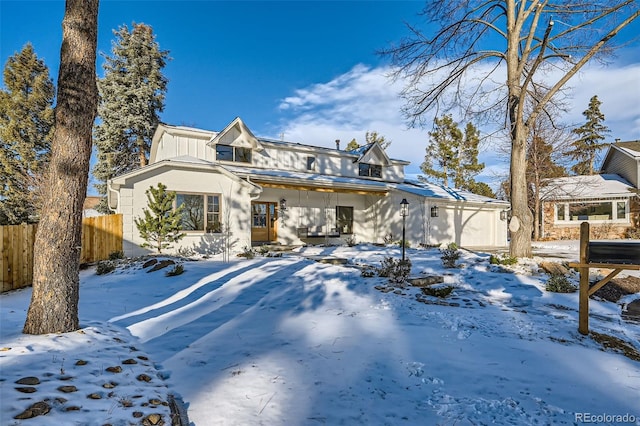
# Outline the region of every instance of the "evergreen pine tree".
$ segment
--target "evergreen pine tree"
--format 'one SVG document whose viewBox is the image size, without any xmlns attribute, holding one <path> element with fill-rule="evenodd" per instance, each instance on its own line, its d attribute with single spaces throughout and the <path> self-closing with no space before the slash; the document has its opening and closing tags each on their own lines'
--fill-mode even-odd
<svg viewBox="0 0 640 426">
<path fill-rule="evenodd" d="M 472 123 L 466 124 L 464 134 L 450 115 L 446 115 L 441 118 L 435 118 L 433 131 L 429 132 L 430 143 L 426 150 L 426 156 L 421 168 L 426 177 L 421 177 L 425 180 L 432 180 L 448 187 L 452 182 L 454 187 L 487 196 L 494 196 L 493 192 L 488 185 L 476 182 L 474 177 L 484 169 L 484 163 L 478 163 L 479 132 Z"/>
<path fill-rule="evenodd" d="M 365 135 L 365 138 L 366 144 L 370 144 L 374 142 L 378 142 L 382 148 L 386 150 L 388 148 L 392 141 L 387 141 L 385 137 L 381 135 L 376 131 L 367 131 Z"/>
<path fill-rule="evenodd" d="M 353 138 L 347 145 L 345 148 L 345 151 L 352 151 L 357 149 L 361 147 L 360 146 L 357 142 L 355 138 Z"/>
<path fill-rule="evenodd" d="M 125 24 L 114 31 L 115 38 L 110 56 L 105 54 L 104 77 L 98 81 L 100 100 L 98 112 L 100 121 L 95 130 L 95 144 L 97 148 L 97 161 L 92 173 L 100 183 L 95 185 L 100 195 L 106 195 L 106 182 L 112 177 L 146 165 L 148 160 L 152 137 L 159 122 L 159 113 L 163 110 L 167 84 L 167 80 L 162 73 L 168 59 L 168 51 L 161 50 L 149 25 L 134 23 L 130 30 Z M 99 208 L 102 212 L 108 212 L 104 201 Z"/>
<path fill-rule="evenodd" d="M 480 195 L 491 198 L 496 198 L 496 195 L 492 188 L 485 182 L 477 182 L 474 180 L 466 185 L 466 190 L 470 192 L 475 194 Z"/>
<path fill-rule="evenodd" d="M 598 153 L 606 144 L 602 142 L 605 138 L 605 134 L 609 133 L 609 129 L 603 123 L 605 119 L 604 115 L 600 110 L 601 102 L 598 100 L 597 95 L 590 99 L 588 108 L 582 113 L 586 118 L 586 123 L 572 131 L 579 137 L 572 144 L 573 149 L 567 153 L 572 159 L 578 161 L 570 168 L 576 175 L 594 175 L 595 163 Z"/>
<path fill-rule="evenodd" d="M 421 166 L 421 170 L 426 176 L 426 180 L 434 180 L 445 186 L 449 186 L 449 181 L 453 176 L 459 164 L 458 147 L 460 146 L 463 135 L 450 115 L 446 115 L 441 118 L 435 118 L 434 123 L 434 130 L 429 132 L 430 142 L 426 149 L 426 153 L 424 161 Z"/>
<path fill-rule="evenodd" d="M 163 249 L 171 247 L 170 243 L 176 242 L 183 238 L 185 234 L 181 232 L 181 223 L 183 206 L 182 205 L 177 209 L 173 210 L 173 203 L 176 197 L 176 192 L 166 191 L 166 186 L 159 182 L 157 188 L 151 187 L 146 191 L 148 208 L 143 209 L 144 218 L 135 218 L 135 223 L 139 231 L 141 236 L 146 241 L 140 246 L 153 248 L 157 249 L 157 253 L 161 253 Z"/>
<path fill-rule="evenodd" d="M 487 194 L 487 189 L 492 192 L 488 186 L 486 188 L 475 181 L 474 177 L 484 169 L 484 163 L 479 163 L 478 160 L 480 135 L 478 129 L 471 123 L 467 123 L 464 134 L 464 138 L 459 149 L 459 154 L 460 160 L 454 178 L 454 183 L 455 187 L 471 191 L 471 192 L 480 191 Z"/>
<path fill-rule="evenodd" d="M 49 74 L 48 68 L 42 60 L 37 57 L 31 44 L 26 44 L 22 50 L 8 59 L 3 75 L 5 88 L 0 90 L 0 224 L 14 224 L 37 221 L 38 205 L 37 197 L 40 180 L 49 158 L 51 141 L 53 133 L 54 115 L 52 106 L 54 97 L 54 86 Z"/>
</svg>

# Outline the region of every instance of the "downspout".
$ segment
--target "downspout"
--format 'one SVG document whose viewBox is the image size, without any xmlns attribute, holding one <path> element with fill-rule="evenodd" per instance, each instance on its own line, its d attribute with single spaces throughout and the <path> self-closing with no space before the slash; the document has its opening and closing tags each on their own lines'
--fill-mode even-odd
<svg viewBox="0 0 640 426">
<path fill-rule="evenodd" d="M 117 214 L 120 206 L 120 192 L 112 189 L 111 185 L 111 181 L 107 181 L 107 185 L 108 193 L 112 192 L 116 194 L 117 205 L 115 211 Z M 111 210 L 115 210 L 111 208 L 110 203 L 111 197 L 107 196 L 107 207 Z"/>
</svg>

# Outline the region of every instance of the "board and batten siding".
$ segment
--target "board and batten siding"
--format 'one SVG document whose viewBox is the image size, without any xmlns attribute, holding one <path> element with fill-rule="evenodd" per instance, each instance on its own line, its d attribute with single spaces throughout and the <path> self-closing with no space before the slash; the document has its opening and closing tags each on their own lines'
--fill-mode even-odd
<svg viewBox="0 0 640 426">
<path fill-rule="evenodd" d="M 209 161 L 214 161 L 215 155 L 214 149 L 206 144 L 210 138 L 206 136 L 200 137 L 181 135 L 173 135 L 165 132 L 162 137 L 159 143 L 154 161 L 155 162 L 182 156 L 188 156 Z"/>
<path fill-rule="evenodd" d="M 385 199 L 381 210 L 382 222 L 387 230 L 383 232 L 392 234 L 395 241 L 401 240 L 402 230 L 402 220 L 399 215 L 399 204 L 402 198 L 406 198 L 409 203 L 409 214 L 406 219 L 406 240 L 412 245 L 416 246 L 420 244 L 440 244 L 445 245 L 451 242 L 463 247 L 483 247 L 492 246 L 503 247 L 507 245 L 507 226 L 500 226 L 501 222 L 499 218 L 500 212 L 505 207 L 467 203 L 456 203 L 446 200 L 417 197 L 398 191 Z M 438 217 L 431 217 L 430 209 L 434 206 L 438 206 Z"/>
<path fill-rule="evenodd" d="M 215 171 L 161 168 L 137 178 L 133 188 L 124 186 L 120 190 L 121 211 L 127 219 L 123 224 L 124 242 L 125 253 L 129 256 L 134 256 L 148 253 L 153 250 L 139 247 L 144 241 L 140 236 L 135 223 L 135 218 L 144 217 L 144 210 L 147 206 L 146 190 L 161 183 L 167 186 L 167 191 L 198 194 L 220 194 L 222 199 L 222 222 L 229 225 L 235 248 L 239 250 L 246 245 L 251 246 L 250 223 L 250 198 L 246 186 L 231 178 Z M 181 247 L 202 247 L 219 244 L 212 240 L 220 240 L 220 234 L 208 234 L 203 231 L 190 231 L 180 242 L 173 244 L 174 248 L 165 252 L 174 252 Z M 229 208 L 233 208 L 233 213 L 225 216 Z"/>
<path fill-rule="evenodd" d="M 244 166 L 287 171 L 317 173 L 343 177 L 360 178 L 358 164 L 352 155 L 340 155 L 344 152 L 307 149 L 297 149 L 289 145 L 278 146 L 272 143 L 265 143 L 266 148 L 261 151 L 253 150 L 252 164 L 240 163 L 227 163 L 236 166 Z M 211 162 L 215 161 L 215 147 L 208 145 L 210 137 L 205 135 L 199 137 L 165 132 L 159 142 L 153 162 L 184 156 L 188 156 Z M 384 166 L 382 180 L 393 182 L 401 182 L 404 178 L 404 165 L 393 163 L 388 166 Z M 315 169 L 311 171 L 307 170 L 307 160 L 310 156 L 315 157 Z M 378 164 L 372 159 L 368 160 L 373 164 Z"/>
</svg>

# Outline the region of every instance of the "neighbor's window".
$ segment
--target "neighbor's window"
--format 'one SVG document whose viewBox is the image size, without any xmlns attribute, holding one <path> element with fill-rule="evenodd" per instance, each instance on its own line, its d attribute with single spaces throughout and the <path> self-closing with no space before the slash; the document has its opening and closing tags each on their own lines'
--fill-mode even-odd
<svg viewBox="0 0 640 426">
<path fill-rule="evenodd" d="M 359 176 L 363 176 L 381 178 L 382 172 L 382 167 L 379 165 L 375 165 L 364 163 L 359 163 Z"/>
<path fill-rule="evenodd" d="M 228 145 L 224 145 L 218 144 L 216 147 L 216 156 L 217 160 L 222 161 L 242 162 L 247 163 L 251 163 L 251 149 L 242 147 L 236 147 Z"/>
<path fill-rule="evenodd" d="M 617 219 L 625 219 L 626 217 L 626 202 L 621 202 L 619 201 L 616 203 L 617 207 Z"/>
<path fill-rule="evenodd" d="M 613 211 L 611 202 L 598 202 L 596 203 L 569 203 L 569 220 L 573 221 L 578 220 L 578 221 L 591 220 L 609 220 L 613 219 Z"/>
<path fill-rule="evenodd" d="M 315 170 L 315 157 L 310 156 L 306 158 L 307 160 L 307 170 Z"/>
<path fill-rule="evenodd" d="M 185 231 L 205 231 L 209 233 L 218 233 L 222 231 L 220 219 L 220 195 L 176 193 L 175 207 L 183 206 L 181 218 L 181 229 Z"/>
<path fill-rule="evenodd" d="M 556 221 L 591 221 L 600 221 L 623 220 L 627 219 L 627 201 L 607 200 L 609 201 L 590 201 L 578 202 L 556 203 Z"/>
<path fill-rule="evenodd" d="M 341 234 L 353 234 L 353 207 L 345 206 L 336 206 L 336 220 L 338 229 Z"/>
</svg>

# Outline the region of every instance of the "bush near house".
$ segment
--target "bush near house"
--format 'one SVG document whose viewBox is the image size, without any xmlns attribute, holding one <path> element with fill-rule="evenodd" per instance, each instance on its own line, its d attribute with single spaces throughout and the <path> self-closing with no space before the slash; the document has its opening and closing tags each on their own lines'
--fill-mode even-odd
<svg viewBox="0 0 640 426">
<path fill-rule="evenodd" d="M 461 254 L 458 248 L 457 244 L 452 242 L 447 245 L 447 247 L 441 250 L 442 254 L 441 257 L 442 263 L 445 268 L 456 268 L 456 263 L 459 258 Z"/>
</svg>

